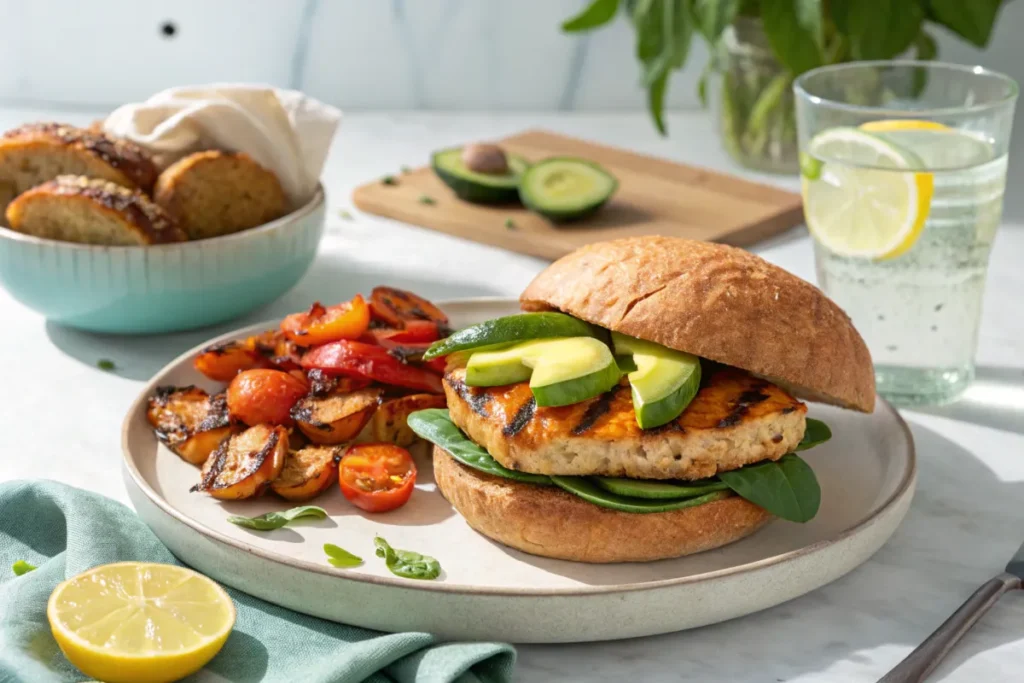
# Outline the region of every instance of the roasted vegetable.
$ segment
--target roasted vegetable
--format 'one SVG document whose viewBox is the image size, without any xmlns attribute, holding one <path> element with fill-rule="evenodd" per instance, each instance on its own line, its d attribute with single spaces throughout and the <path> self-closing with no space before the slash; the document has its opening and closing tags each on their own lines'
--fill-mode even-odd
<svg viewBox="0 0 1024 683">
<path fill-rule="evenodd" d="M 147 417 L 160 441 L 186 461 L 201 466 L 222 441 L 242 428 L 231 424 L 224 393 L 211 397 L 203 390 L 193 386 L 180 388 L 160 387 L 154 396 L 149 399 Z"/>
<path fill-rule="evenodd" d="M 314 303 L 308 311 L 287 316 L 281 323 L 281 329 L 291 341 L 304 346 L 314 346 L 342 339 L 357 339 L 366 331 L 370 321 L 370 308 L 358 293 L 352 300 L 329 307 L 325 307 L 318 302 Z"/>
<path fill-rule="evenodd" d="M 262 494 L 280 474 L 288 451 L 289 435 L 287 428 L 263 424 L 252 427 L 223 441 L 207 460 L 202 469 L 201 482 L 190 490 L 205 492 L 218 499 L 230 500 L 251 498 Z"/>
<path fill-rule="evenodd" d="M 423 392 L 442 394 L 443 390 L 440 376 L 426 369 L 405 364 L 382 347 L 356 341 L 337 341 L 315 348 L 303 356 L 302 364 L 307 370 L 318 369 L 328 374 L 332 374 L 364 377 L 385 384 L 413 389 Z"/>
<path fill-rule="evenodd" d="M 224 382 L 230 381 L 241 371 L 269 366 L 268 361 L 260 352 L 241 341 L 230 341 L 206 347 L 194 360 L 193 364 L 196 370 L 212 380 Z"/>
<path fill-rule="evenodd" d="M 344 393 L 348 393 L 368 386 L 372 381 L 363 377 L 330 375 L 320 370 L 314 369 L 307 372 L 307 381 L 310 387 L 309 394 L 318 397 L 324 397 L 336 391 Z"/>
<path fill-rule="evenodd" d="M 446 406 L 446 400 L 444 396 L 429 394 L 413 394 L 383 402 L 374 414 L 370 422 L 369 435 L 374 441 L 392 443 L 399 446 L 406 447 L 415 443 L 418 438 L 414 432 L 408 427 L 407 420 L 409 414 L 416 411 L 431 408 L 442 408 Z"/>
<path fill-rule="evenodd" d="M 283 371 L 270 369 L 258 369 L 241 372 L 232 380 L 227 390 L 227 404 L 232 417 L 252 426 L 264 423 L 286 425 L 291 425 L 290 411 L 299 399 L 307 393 L 309 387 L 305 381 Z"/>
<path fill-rule="evenodd" d="M 290 501 L 307 501 L 317 496 L 334 483 L 339 462 L 344 449 L 339 447 L 311 445 L 300 449 L 291 451 L 286 455 L 284 465 L 278 478 L 272 482 L 271 487 L 274 493 Z"/>
<path fill-rule="evenodd" d="M 422 320 L 437 323 L 440 331 L 439 336 L 447 336 L 448 317 L 442 311 L 429 301 L 413 293 L 403 290 L 387 287 L 377 287 L 372 290 L 370 306 L 374 318 L 392 328 L 400 329 L 405 326 L 406 321 Z"/>
<path fill-rule="evenodd" d="M 288 338 L 281 329 L 272 329 L 246 339 L 244 345 L 260 354 L 265 359 L 266 363 L 275 368 L 287 371 L 300 369 L 300 360 L 303 348 Z"/>
<path fill-rule="evenodd" d="M 392 510 L 404 505 L 412 494 L 417 474 L 415 463 L 407 450 L 391 444 L 369 443 L 352 446 L 342 457 L 339 472 L 339 486 L 345 498 L 361 509 L 370 512 L 383 512 Z"/>
<path fill-rule="evenodd" d="M 383 391 L 378 388 L 365 388 L 350 392 L 336 390 L 324 397 L 307 396 L 299 400 L 292 409 L 291 414 L 300 430 L 314 443 L 332 445 L 350 441 L 356 437 L 374 414 L 380 402 Z"/>
</svg>

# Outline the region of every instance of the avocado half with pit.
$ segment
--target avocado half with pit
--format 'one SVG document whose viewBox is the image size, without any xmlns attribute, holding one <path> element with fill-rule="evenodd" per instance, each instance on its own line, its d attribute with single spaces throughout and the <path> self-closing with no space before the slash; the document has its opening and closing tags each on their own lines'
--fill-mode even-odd
<svg viewBox="0 0 1024 683">
<path fill-rule="evenodd" d="M 474 171 L 468 168 L 462 159 L 463 147 L 458 147 L 438 151 L 432 155 L 432 168 L 439 178 L 454 191 L 457 196 L 467 201 L 478 203 L 505 203 L 518 201 L 519 197 L 518 188 L 523 175 L 530 166 L 524 158 L 506 153 L 507 171 L 503 173 L 483 173 Z"/>
<path fill-rule="evenodd" d="M 564 222 L 579 219 L 592 214 L 608 201 L 618 187 L 618 180 L 596 163 L 582 159 L 570 157 L 553 157 L 534 164 L 524 173 L 519 186 L 519 200 L 529 209 L 555 222 Z"/>
</svg>

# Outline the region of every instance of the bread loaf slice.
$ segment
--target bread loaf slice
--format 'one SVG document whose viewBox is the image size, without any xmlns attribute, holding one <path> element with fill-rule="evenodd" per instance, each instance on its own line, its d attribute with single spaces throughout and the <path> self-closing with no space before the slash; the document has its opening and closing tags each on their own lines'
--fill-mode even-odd
<svg viewBox="0 0 1024 683">
<path fill-rule="evenodd" d="M 157 168 L 144 150 L 129 141 L 114 139 L 96 130 L 88 130 L 56 122 L 42 122 L 29 124 L 10 130 L 0 136 L 0 209 L 4 209 L 13 198 L 30 188 L 65 174 L 104 179 L 124 186 L 150 192 L 157 177 Z"/>
<path fill-rule="evenodd" d="M 164 211 L 140 192 L 102 179 L 92 179 L 82 176 L 63 175 L 20 194 L 7 206 L 6 219 L 11 228 L 23 233 L 43 238 L 91 244 L 128 246 L 166 243 L 187 241 L 187 236 Z"/>
<path fill-rule="evenodd" d="M 276 175 L 263 167 L 246 154 L 213 150 L 194 153 L 183 158 L 171 165 L 160 174 L 154 192 L 154 200 L 169 213 L 187 233 L 191 239 L 201 239 L 232 233 L 264 224 L 286 214 L 289 209 L 289 202 Z"/>
</svg>

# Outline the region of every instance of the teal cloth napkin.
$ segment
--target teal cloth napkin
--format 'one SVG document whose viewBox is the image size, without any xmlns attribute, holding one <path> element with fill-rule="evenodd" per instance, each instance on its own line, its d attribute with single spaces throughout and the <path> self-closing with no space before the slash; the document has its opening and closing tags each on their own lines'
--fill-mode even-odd
<svg viewBox="0 0 1024 683">
<path fill-rule="evenodd" d="M 48 597 L 58 583 L 97 565 L 128 560 L 180 564 L 131 509 L 102 496 L 51 481 L 14 481 L 0 484 L 0 673 L 0 683 L 69 683 L 85 679 L 63 656 L 52 637 L 45 613 Z M 184 680 L 190 683 L 224 682 L 239 683 L 449 683 L 504 683 L 510 680 L 516 653 L 510 645 L 497 643 L 440 643 L 428 633 L 386 634 L 301 615 L 230 589 L 238 613 L 235 628 L 222 651 L 202 671 Z M 9 567 L 18 559 L 38 566 L 37 570 L 16 578 Z"/>
</svg>

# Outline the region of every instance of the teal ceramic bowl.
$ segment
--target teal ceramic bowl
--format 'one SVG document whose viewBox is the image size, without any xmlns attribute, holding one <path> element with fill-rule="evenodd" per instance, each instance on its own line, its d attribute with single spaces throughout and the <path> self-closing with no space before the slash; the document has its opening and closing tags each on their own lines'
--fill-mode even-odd
<svg viewBox="0 0 1024 683">
<path fill-rule="evenodd" d="M 318 248 L 325 221 L 325 197 L 322 185 L 308 204 L 279 219 L 253 229 L 201 241 L 143 247 L 114 247 L 76 244 L 32 237 L 0 227 L 0 282 L 18 301 L 62 325 L 95 332 L 126 334 L 161 333 L 199 328 L 237 317 L 274 300 L 295 285 L 309 268 Z"/>
</svg>

